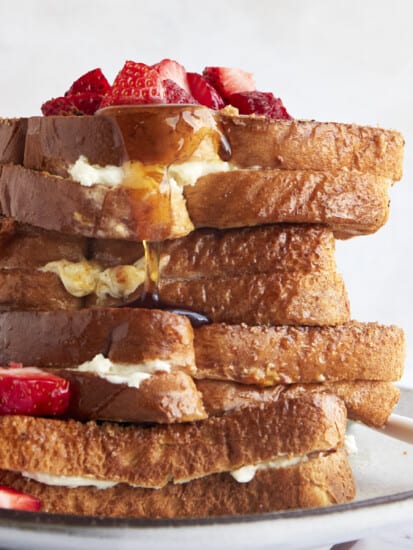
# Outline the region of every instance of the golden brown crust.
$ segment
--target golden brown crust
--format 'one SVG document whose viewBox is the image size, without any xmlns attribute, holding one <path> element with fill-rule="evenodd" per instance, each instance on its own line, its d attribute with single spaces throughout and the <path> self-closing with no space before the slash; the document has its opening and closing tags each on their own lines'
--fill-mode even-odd
<svg viewBox="0 0 413 550">
<path fill-rule="evenodd" d="M 0 364 L 4 365 L 11 361 L 42 367 L 71 367 L 90 360 L 96 355 L 101 353 L 114 362 L 123 363 L 139 363 L 149 360 L 158 359 L 167 361 L 173 366 L 192 374 L 195 372 L 192 327 L 185 317 L 164 311 L 143 309 L 85 309 L 77 311 L 55 311 L 43 312 L 25 311 L 5 312 L 0 314 L 0 332 L 2 336 L 2 344 L 0 348 Z"/>
<path fill-rule="evenodd" d="M 358 234 L 372 233 L 384 224 L 388 216 L 388 188 L 391 182 L 388 178 L 344 170 L 332 173 L 301 171 L 269 170 L 246 170 L 211 174 L 201 177 L 194 186 L 185 186 L 184 193 L 189 216 L 196 227 L 230 228 L 275 223 L 319 223 L 329 225 L 338 237 L 345 238 Z M 85 187 L 74 181 L 17 166 L 4 166 L 0 179 L 0 202 L 2 213 L 19 221 L 52 230 L 91 237 L 133 240 L 162 240 L 188 234 L 194 227 L 184 223 L 187 213 L 183 202 L 172 209 L 166 194 L 125 187 L 110 188 L 104 185 Z"/>
<path fill-rule="evenodd" d="M 398 132 L 379 128 L 329 122 L 306 121 L 294 120 L 289 121 L 281 120 L 274 121 L 263 117 L 248 117 L 242 116 L 234 117 L 222 116 L 223 130 L 231 145 L 233 162 L 243 167 L 250 166 L 259 166 L 289 170 L 304 169 L 316 171 L 326 171 L 339 170 L 344 168 L 387 177 L 398 181 L 402 175 L 402 168 L 404 141 L 403 136 Z"/>
<path fill-rule="evenodd" d="M 27 479 L 14 472 L 0 471 L 0 483 L 33 495 L 41 500 L 43 512 L 116 517 L 164 518 L 223 516 L 262 513 L 286 509 L 324 506 L 346 502 L 354 498 L 355 492 L 353 477 L 346 455 L 342 450 L 313 458 L 296 466 L 277 469 L 260 470 L 249 483 L 238 483 L 228 474 L 217 474 L 183 484 L 176 485 L 170 484 L 159 490 L 136 488 L 125 485 L 119 485 L 109 489 L 99 490 L 89 487 L 69 489 L 62 487 L 52 487 Z"/>
<path fill-rule="evenodd" d="M 348 321 L 350 317 L 347 294 L 341 276 L 333 272 L 297 273 L 282 273 L 247 275 L 217 279 L 181 280 L 160 280 L 160 298 L 166 303 L 188 308 L 206 315 L 215 323 L 223 322 L 230 323 L 245 323 L 251 325 L 267 324 L 280 325 L 335 325 Z"/>
<path fill-rule="evenodd" d="M 377 427 L 383 426 L 387 420 L 398 400 L 400 392 L 391 382 L 387 382 L 364 380 L 329 382 L 315 384 L 289 385 L 291 386 L 279 385 L 265 387 L 222 381 L 204 379 L 196 382 L 197 388 L 201 392 L 204 405 L 208 415 L 221 415 L 231 410 L 255 406 L 260 403 L 272 402 L 280 398 L 284 393 L 295 392 L 330 392 L 343 399 L 346 406 L 349 419 L 359 421 Z"/>
<path fill-rule="evenodd" d="M 78 298 L 68 293 L 58 277 L 51 273 L 40 272 L 32 269 L 0 269 L 0 311 L 27 310 L 70 310 L 79 309 L 83 302 Z"/>
<path fill-rule="evenodd" d="M 277 383 L 312 382 L 366 379 L 388 381 L 399 380 L 402 374 L 405 356 L 405 340 L 403 330 L 395 326 L 386 326 L 375 323 L 364 323 L 353 322 L 334 327 L 253 327 L 242 325 L 213 324 L 195 329 L 195 354 L 197 366 L 197 377 L 232 380 L 248 384 L 272 385 Z"/>
<path fill-rule="evenodd" d="M 105 420 L 121 422 L 142 423 L 158 423 L 191 422 L 205 419 L 207 415 L 204 409 L 201 395 L 197 389 L 192 378 L 186 373 L 180 370 L 172 372 L 157 372 L 141 382 L 138 388 L 118 383 L 112 383 L 94 374 L 76 370 L 56 369 L 54 373 L 70 381 L 70 400 L 65 417 L 81 420 Z M 133 366 L 129 370 L 134 371 Z"/>
<path fill-rule="evenodd" d="M 215 473 L 233 470 L 245 465 L 266 461 L 281 454 L 298 455 L 335 449 L 342 444 L 345 432 L 346 414 L 343 402 L 333 395 L 316 393 L 297 396 L 291 395 L 260 407 L 232 412 L 220 418 L 209 418 L 197 423 L 142 427 L 87 423 L 18 416 L 0 416 L 0 468 L 11 470 L 49 473 L 55 475 L 78 476 L 93 476 L 99 479 L 121 482 L 147 487 L 162 487 L 171 481 L 180 482 Z"/>
<path fill-rule="evenodd" d="M 319 172 L 284 170 L 263 170 L 251 171 L 245 170 L 211 174 L 200 178 L 195 186 L 186 186 L 184 190 L 189 216 L 196 227 L 216 227 L 221 228 L 247 226 L 271 223 L 320 223 L 328 225 L 334 231 L 336 238 L 347 238 L 355 235 L 373 233 L 387 221 L 389 209 L 388 189 L 391 181 L 384 177 L 342 170 L 335 172 Z"/>
</svg>

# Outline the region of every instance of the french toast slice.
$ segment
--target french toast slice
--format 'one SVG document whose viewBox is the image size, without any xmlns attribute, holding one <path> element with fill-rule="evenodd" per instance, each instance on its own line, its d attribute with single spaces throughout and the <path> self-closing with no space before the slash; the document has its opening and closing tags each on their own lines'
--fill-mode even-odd
<svg viewBox="0 0 413 550">
<path fill-rule="evenodd" d="M 262 513 L 295 508 L 308 508 L 343 503 L 353 499 L 355 495 L 355 490 L 353 478 L 346 454 L 343 450 L 332 452 L 315 454 L 296 465 L 258 470 L 252 480 L 247 483 L 238 483 L 229 473 L 215 474 L 180 484 L 169 484 L 158 490 L 139 488 L 124 484 L 105 489 L 99 489 L 92 487 L 77 487 L 71 488 L 47 485 L 22 476 L 16 472 L 0 470 L 0 483 L 30 494 L 40 499 L 43 512 L 54 513 L 114 517 L 155 518 L 190 518 Z"/>
<path fill-rule="evenodd" d="M 276 401 L 245 409 L 231 411 L 224 416 L 208 418 L 199 422 L 186 424 L 156 425 L 148 427 L 91 422 L 83 423 L 72 420 L 60 420 L 19 416 L 0 416 L 0 469 L 63 476 L 88 477 L 95 479 L 153 488 L 163 487 L 169 483 L 180 483 L 212 474 L 235 470 L 242 467 L 272 460 L 278 457 L 304 456 L 314 452 L 335 450 L 343 445 L 346 425 L 346 410 L 342 401 L 334 395 L 323 393 L 296 393 L 292 391 L 284 394 Z"/>
</svg>

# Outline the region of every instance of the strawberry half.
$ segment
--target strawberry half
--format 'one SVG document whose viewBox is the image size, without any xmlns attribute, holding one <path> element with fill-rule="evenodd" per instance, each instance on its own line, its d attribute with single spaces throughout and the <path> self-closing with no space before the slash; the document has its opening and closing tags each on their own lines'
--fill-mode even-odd
<svg viewBox="0 0 413 550">
<path fill-rule="evenodd" d="M 27 511 L 38 511 L 41 507 L 41 501 L 35 497 L 19 491 L 4 486 L 0 486 L 0 509 L 7 509 Z"/>
<path fill-rule="evenodd" d="M 164 98 L 164 91 L 161 78 L 158 71 L 149 66 L 142 63 L 136 63 L 132 61 L 126 61 L 123 67 L 116 77 L 111 90 L 104 96 L 100 108 L 112 105 L 135 104 L 139 104 L 162 103 Z"/>
<path fill-rule="evenodd" d="M 110 85 L 100 68 L 97 68 L 86 73 L 76 80 L 65 94 L 65 96 L 70 96 L 83 93 L 93 93 L 101 95 L 101 96 L 107 93 L 110 89 Z"/>
<path fill-rule="evenodd" d="M 165 59 L 152 66 L 159 74 L 162 81 L 166 80 L 170 80 L 174 81 L 177 85 L 185 90 L 190 95 L 190 90 L 187 79 L 187 75 L 186 70 L 183 65 L 180 64 L 176 61 L 169 59 Z"/>
<path fill-rule="evenodd" d="M 224 107 L 226 104 L 214 87 L 204 78 L 200 74 L 194 73 L 186 73 L 191 94 L 199 103 L 212 109 L 218 110 Z"/>
<path fill-rule="evenodd" d="M 0 367 L 0 414 L 23 414 L 37 416 L 45 415 L 50 416 L 62 415 L 68 409 L 70 394 L 69 385 L 68 381 L 55 375 L 39 369 L 35 367 L 22 367 L 22 364 L 11 363 L 10 368 Z"/>
<path fill-rule="evenodd" d="M 203 72 L 203 76 L 218 92 L 224 100 L 227 100 L 229 96 L 235 93 L 253 91 L 256 89 L 254 79 L 252 74 L 241 69 L 221 67 L 206 67 Z"/>
<path fill-rule="evenodd" d="M 166 103 L 171 104 L 197 104 L 198 102 L 187 91 L 182 88 L 174 81 L 169 79 L 162 80 L 162 83 L 165 94 L 165 99 Z"/>
<path fill-rule="evenodd" d="M 267 93 L 254 91 L 254 92 L 233 93 L 228 99 L 230 104 L 238 108 L 239 112 L 246 115 L 252 114 L 263 115 L 273 119 L 282 119 L 291 120 L 292 118 L 287 111 L 283 104 L 281 99 L 277 98 L 276 99 L 272 93 Z"/>
</svg>

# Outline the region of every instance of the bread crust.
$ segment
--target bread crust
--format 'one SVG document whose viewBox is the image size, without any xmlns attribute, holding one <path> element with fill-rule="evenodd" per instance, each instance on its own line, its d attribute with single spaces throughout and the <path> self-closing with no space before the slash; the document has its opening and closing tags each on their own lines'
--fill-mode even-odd
<svg viewBox="0 0 413 550">
<path fill-rule="evenodd" d="M 402 374 L 405 356 L 405 339 L 403 330 L 393 325 L 386 326 L 375 323 L 361 323 L 353 321 L 336 327 L 302 327 L 284 326 L 276 327 L 216 324 L 212 324 L 195 329 L 195 354 L 197 366 L 197 377 L 236 381 L 246 384 L 268 385 L 282 383 L 356 380 L 360 379 L 390 381 L 399 380 Z"/>
<path fill-rule="evenodd" d="M 143 309 L 115 308 L 107 309 L 84 309 L 77 311 L 51 311 L 45 312 L 25 311 L 5 312 L 0 314 L 0 364 L 5 365 L 11 361 L 20 362 L 27 366 L 32 365 L 45 368 L 52 367 L 62 368 L 75 366 L 90 360 L 96 355 L 100 353 L 117 363 L 141 363 L 145 361 L 157 359 L 168 361 L 172 367 L 194 375 L 195 370 L 192 327 L 185 317 L 164 311 Z"/>
<path fill-rule="evenodd" d="M 232 161 L 241 166 L 259 166 L 289 170 L 304 169 L 316 171 L 329 171 L 345 168 L 388 177 L 394 180 L 401 180 L 404 142 L 403 136 L 397 131 L 342 123 L 293 120 L 272 120 L 264 117 L 244 116 L 222 116 L 223 130 L 229 141 L 232 152 Z"/>
<path fill-rule="evenodd" d="M 194 186 L 186 186 L 184 190 L 189 216 L 196 227 L 216 227 L 221 228 L 247 226 L 272 223 L 320 223 L 328 225 L 334 232 L 336 238 L 347 238 L 360 234 L 367 234 L 375 232 L 387 221 L 389 210 L 388 190 L 391 182 L 388 178 L 357 172 L 342 170 L 334 172 L 318 172 L 276 169 L 251 171 L 246 170 L 212 174 L 200 178 Z"/>
<path fill-rule="evenodd" d="M 0 164 L 14 163 L 15 164 L 23 164 L 25 143 L 27 128 L 27 118 L 16 118 L 10 119 L 0 118 Z"/>
<path fill-rule="evenodd" d="M 267 387 L 248 385 L 232 382 L 203 379 L 196 382 L 197 388 L 201 392 L 204 405 L 208 415 L 221 415 L 231 410 L 245 408 L 249 406 L 255 406 L 260 403 L 271 402 L 279 398 L 283 393 L 294 392 L 329 392 L 341 398 L 346 405 L 348 418 L 379 428 L 385 424 L 399 398 L 400 391 L 390 382 L 363 380 L 328 382 L 309 384 L 278 385 Z"/>
<path fill-rule="evenodd" d="M 263 406 L 232 412 L 220 418 L 212 417 L 197 423 L 185 424 L 157 425 L 147 428 L 109 424 L 86 423 L 19 416 L 0 416 L 0 468 L 10 470 L 47 473 L 57 475 L 92 477 L 146 487 L 161 487 L 170 482 L 178 483 L 215 473 L 232 470 L 247 465 L 269 460 L 279 455 L 299 455 L 335 449 L 342 445 L 346 423 L 346 412 L 343 402 L 333 395 L 313 393 L 300 396 L 289 396 Z"/>
<path fill-rule="evenodd" d="M 404 141 L 399 132 L 377 128 L 330 122 L 273 120 L 257 116 L 228 116 L 217 113 L 217 120 L 230 144 L 232 153 L 231 161 L 241 167 L 260 166 L 265 168 L 300 169 L 327 171 L 345 168 L 388 177 L 394 180 L 401 179 Z M 29 118 L 25 157 L 25 166 L 38 170 L 44 170 L 61 175 L 66 175 L 67 165 L 73 163 L 82 155 L 86 156 L 91 164 L 108 165 L 121 165 L 125 159 L 125 153 L 118 131 L 111 121 L 104 116 L 84 117 L 33 117 Z"/>
<path fill-rule="evenodd" d="M 336 272 L 323 272 L 310 273 L 283 273 L 247 275 L 217 279 L 181 280 L 169 280 L 165 279 L 160 281 L 160 297 L 165 303 L 188 308 L 208 316 L 215 323 L 223 322 L 230 323 L 245 323 L 251 325 L 267 324 L 278 325 L 336 325 L 350 320 L 349 303 L 342 278 Z"/>
<path fill-rule="evenodd" d="M 187 212 L 195 227 L 227 228 L 275 223 L 319 223 L 329 225 L 338 238 L 347 238 L 355 235 L 372 233 L 384 224 L 388 216 L 388 190 L 391 180 L 380 176 L 344 171 L 332 173 L 276 170 L 253 170 L 222 172 L 200 177 L 195 186 L 185 186 L 186 208 L 183 202 L 170 206 L 169 195 L 121 186 L 113 188 L 103 185 L 84 186 L 74 181 L 17 166 L 4 166 L 0 178 L 0 203 L 3 214 L 14 218 L 21 222 L 69 234 L 77 234 L 91 237 L 133 240 L 162 240 L 181 236 L 190 232 L 194 226 L 186 224 Z M 43 208 L 46 201 L 49 208 Z"/>
<path fill-rule="evenodd" d="M 193 380 L 186 372 L 179 370 L 172 372 L 157 372 L 141 382 L 138 388 L 129 386 L 125 384 L 112 383 L 94 374 L 76 370 L 56 369 L 55 374 L 64 378 L 70 382 L 70 402 L 65 417 L 80 420 L 106 420 L 119 422 L 168 424 L 178 422 L 189 422 L 202 420 L 207 417 L 202 401 L 202 397 Z M 131 372 L 135 371 L 131 365 Z"/>
<path fill-rule="evenodd" d="M 320 455 L 298 465 L 287 468 L 260 470 L 249 483 L 238 483 L 228 474 L 217 474 L 178 485 L 170 484 L 159 490 L 136 488 L 125 485 L 118 485 L 110 489 L 100 490 L 89 487 L 68 489 L 64 487 L 52 487 L 25 478 L 14 472 L 0 471 L 0 483 L 33 495 L 42 500 L 42 512 L 113 517 L 158 518 L 188 518 L 263 513 L 286 509 L 324 506 L 346 502 L 354 498 L 355 491 L 353 478 L 347 457 L 342 450 L 324 455 Z"/>
</svg>

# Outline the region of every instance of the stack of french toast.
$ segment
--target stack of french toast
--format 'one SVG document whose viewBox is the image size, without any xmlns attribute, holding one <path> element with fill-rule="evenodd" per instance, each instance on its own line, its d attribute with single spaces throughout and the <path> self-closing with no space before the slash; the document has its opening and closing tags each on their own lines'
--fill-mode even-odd
<svg viewBox="0 0 413 550">
<path fill-rule="evenodd" d="M 344 282 L 336 270 L 334 254 L 335 239 L 376 232 L 388 219 L 388 188 L 401 177 L 403 139 L 399 133 L 371 127 L 273 118 L 191 104 L 110 105 L 93 115 L 62 115 L 0 120 L 0 368 L 0 484 L 33 499 L 44 512 L 144 518 L 199 517 L 259 513 L 291 508 L 324 506 L 351 500 L 356 492 L 345 445 L 346 418 L 383 427 L 400 394 L 393 382 L 401 378 L 405 353 L 403 332 L 398 327 L 352 321 Z"/>
</svg>

